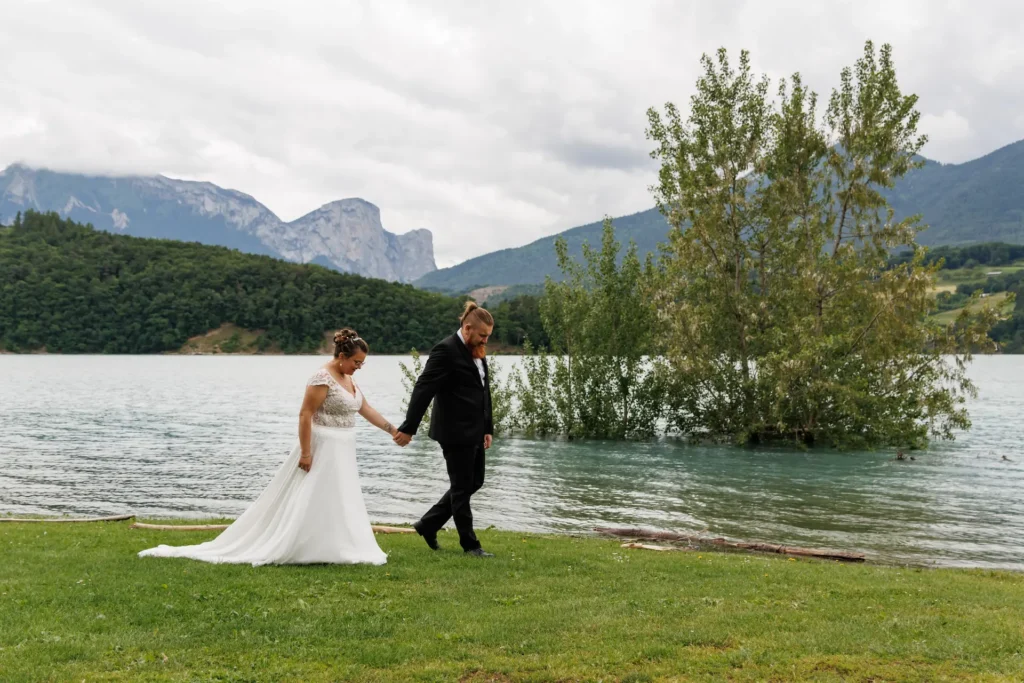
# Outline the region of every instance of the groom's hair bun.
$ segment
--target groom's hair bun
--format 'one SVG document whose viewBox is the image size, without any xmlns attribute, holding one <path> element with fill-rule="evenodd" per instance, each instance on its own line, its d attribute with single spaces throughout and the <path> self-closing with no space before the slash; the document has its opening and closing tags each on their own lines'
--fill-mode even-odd
<svg viewBox="0 0 1024 683">
<path fill-rule="evenodd" d="M 464 308 L 460 321 L 464 326 L 466 323 L 481 324 L 493 327 L 494 323 L 493 317 L 488 311 L 472 301 L 467 301 Z"/>
<path fill-rule="evenodd" d="M 334 334 L 334 342 L 335 346 L 334 357 L 336 358 L 340 356 L 349 357 L 353 356 L 356 352 L 361 351 L 368 354 L 369 348 L 365 341 L 359 337 L 355 330 L 348 328 L 344 328 Z"/>
</svg>

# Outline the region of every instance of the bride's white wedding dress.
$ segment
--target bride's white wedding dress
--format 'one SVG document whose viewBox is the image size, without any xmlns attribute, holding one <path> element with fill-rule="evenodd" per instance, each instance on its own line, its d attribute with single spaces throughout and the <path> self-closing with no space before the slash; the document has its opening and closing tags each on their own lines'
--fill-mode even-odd
<svg viewBox="0 0 1024 683">
<path fill-rule="evenodd" d="M 198 545 L 174 547 L 163 545 L 140 552 L 138 556 L 181 557 L 215 563 L 282 564 L 332 563 L 337 564 L 386 564 L 387 557 L 377 544 L 367 513 L 358 477 L 355 442 L 355 419 L 364 399 L 357 386 L 354 395 L 339 384 L 327 370 L 321 368 L 307 384 L 328 386 L 328 395 L 313 420 L 311 443 L 312 465 L 308 473 L 297 467 L 301 452 L 298 444 L 255 502 L 215 539 Z"/>
</svg>

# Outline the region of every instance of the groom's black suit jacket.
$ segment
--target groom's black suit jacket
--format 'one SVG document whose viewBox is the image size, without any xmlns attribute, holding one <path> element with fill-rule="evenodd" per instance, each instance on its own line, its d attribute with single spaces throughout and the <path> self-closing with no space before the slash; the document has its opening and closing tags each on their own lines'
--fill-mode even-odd
<svg viewBox="0 0 1024 683">
<path fill-rule="evenodd" d="M 444 446 L 476 445 L 482 443 L 484 435 L 493 433 L 493 425 L 489 369 L 484 358 L 485 381 L 481 382 L 480 374 L 469 349 L 455 333 L 434 346 L 412 392 L 405 421 L 399 428 L 400 432 L 411 435 L 415 434 L 430 403 L 434 402 L 430 423 L 429 437 Z"/>
</svg>

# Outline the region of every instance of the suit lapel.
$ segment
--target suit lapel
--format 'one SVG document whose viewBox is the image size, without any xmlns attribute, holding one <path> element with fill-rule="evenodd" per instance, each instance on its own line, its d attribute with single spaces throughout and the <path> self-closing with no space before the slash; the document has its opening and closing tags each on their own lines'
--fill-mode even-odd
<svg viewBox="0 0 1024 683">
<path fill-rule="evenodd" d="M 452 337 L 454 344 L 460 348 L 464 359 L 468 362 L 474 373 L 479 377 L 479 372 L 472 354 L 469 349 L 456 332 Z M 488 386 L 489 382 L 489 370 L 487 358 L 482 359 L 484 370 L 484 387 Z"/>
<path fill-rule="evenodd" d="M 473 361 L 472 354 L 466 345 L 457 334 L 452 336 L 454 343 L 461 351 L 463 358 L 469 362 L 475 369 L 475 364 Z"/>
</svg>

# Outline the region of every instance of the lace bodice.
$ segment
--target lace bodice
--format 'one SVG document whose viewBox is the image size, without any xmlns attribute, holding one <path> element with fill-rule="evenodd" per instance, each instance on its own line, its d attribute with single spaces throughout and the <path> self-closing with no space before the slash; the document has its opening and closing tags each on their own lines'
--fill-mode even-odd
<svg viewBox="0 0 1024 683">
<path fill-rule="evenodd" d="M 313 424 L 328 427 L 354 428 L 356 415 L 362 406 L 363 397 L 359 388 L 354 384 L 356 391 L 355 395 L 351 394 L 347 389 L 340 385 L 326 369 L 322 368 L 307 381 L 307 386 L 328 386 L 327 396 L 320 408 L 313 418 Z"/>
</svg>

